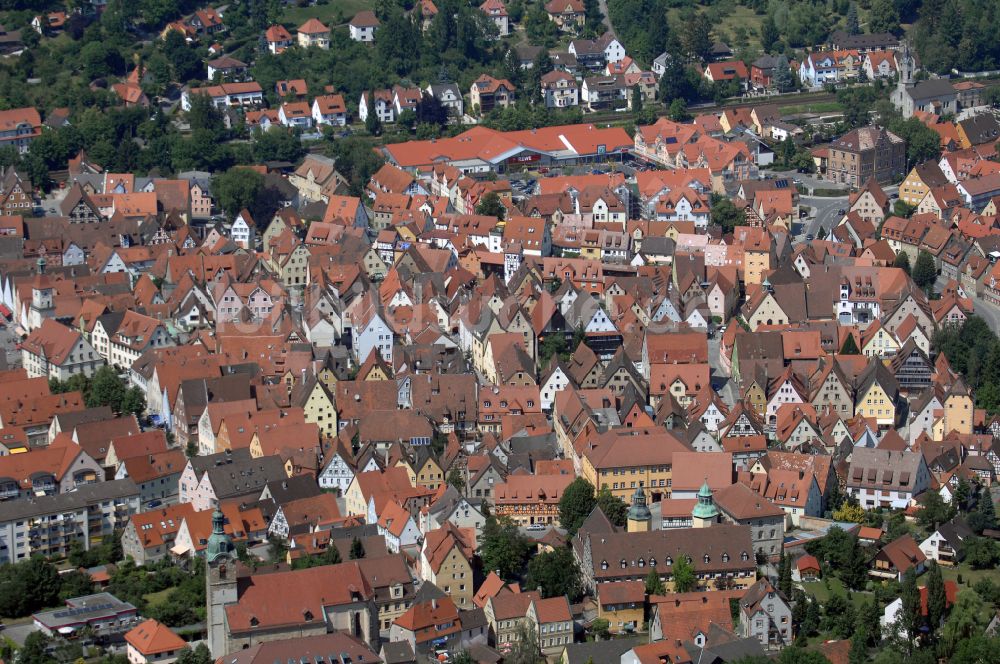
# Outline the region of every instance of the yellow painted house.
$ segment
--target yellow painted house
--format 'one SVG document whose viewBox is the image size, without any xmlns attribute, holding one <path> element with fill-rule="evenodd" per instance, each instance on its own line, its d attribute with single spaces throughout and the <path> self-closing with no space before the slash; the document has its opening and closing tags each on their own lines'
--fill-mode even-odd
<svg viewBox="0 0 1000 664">
<path fill-rule="evenodd" d="M 425 447 L 418 447 L 415 458 L 402 457 L 395 465 L 405 469 L 410 479 L 410 483 L 415 487 L 424 487 L 435 491 L 444 481 L 444 472 Z"/>
<path fill-rule="evenodd" d="M 639 433 L 635 435 L 616 435 L 611 432 L 601 435 L 592 447 L 585 449 L 581 460 L 582 474 L 592 485 L 601 489 L 605 488 L 628 504 L 637 487 L 642 487 L 648 501 L 653 502 L 670 497 L 672 481 L 672 458 L 675 451 L 687 451 L 687 447 L 670 433 L 654 431 Z"/>
<path fill-rule="evenodd" d="M 873 361 L 859 378 L 859 385 L 855 400 L 855 414 L 875 420 L 879 427 L 888 427 L 894 425 L 896 416 L 896 398 L 898 389 L 896 380 L 881 361 Z"/>
<path fill-rule="evenodd" d="M 863 334 L 861 351 L 867 357 L 884 359 L 894 355 L 900 350 L 900 345 L 897 339 L 876 320 Z"/>
<path fill-rule="evenodd" d="M 940 440 L 952 431 L 956 431 L 961 434 L 969 434 L 973 433 L 974 415 L 974 402 L 970 391 L 962 378 L 958 378 L 947 392 L 944 404 L 944 413 L 940 435 L 934 438 Z"/>
<path fill-rule="evenodd" d="M 296 405 L 300 404 L 303 409 L 305 422 L 314 423 L 319 427 L 321 435 L 329 437 L 335 436 L 338 430 L 338 419 L 333 394 L 322 381 L 314 377 L 300 384 L 293 389 L 292 403 Z"/>
<path fill-rule="evenodd" d="M 944 185 L 947 181 L 936 162 L 930 161 L 912 168 L 900 185 L 899 190 L 899 199 L 914 207 L 920 203 L 932 187 Z"/>
<path fill-rule="evenodd" d="M 748 304 L 749 308 L 747 312 L 749 315 L 746 321 L 751 332 L 756 331 L 759 326 L 766 325 L 784 325 L 788 323 L 788 317 L 776 300 L 771 292 L 765 291 L 762 294 L 754 298 L 755 302 Z"/>
</svg>

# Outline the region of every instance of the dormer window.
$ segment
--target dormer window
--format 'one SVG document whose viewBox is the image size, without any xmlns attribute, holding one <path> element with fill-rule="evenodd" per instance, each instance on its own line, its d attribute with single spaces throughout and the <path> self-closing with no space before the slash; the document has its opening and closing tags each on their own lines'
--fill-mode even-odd
<svg viewBox="0 0 1000 664">
<path fill-rule="evenodd" d="M 728 553 L 723 553 L 722 556 L 722 562 L 724 563 L 728 563 L 730 559 Z"/>
<path fill-rule="evenodd" d="M 640 568 L 645 567 L 645 561 L 643 558 L 639 558 L 638 561 L 638 565 Z"/>
<path fill-rule="evenodd" d="M 710 556 L 707 554 L 705 554 L 703 558 L 704 563 L 707 564 L 710 562 Z"/>
<path fill-rule="evenodd" d="M 673 561 L 672 557 L 668 556 L 667 556 L 666 560 L 666 564 L 669 566 L 671 566 L 673 565 Z"/>
<path fill-rule="evenodd" d="M 601 563 L 601 569 L 603 570 L 607 570 L 609 565 L 608 566 L 608 562 L 606 560 L 602 560 Z"/>
<path fill-rule="evenodd" d="M 627 562 L 624 558 L 620 560 L 620 565 L 622 569 L 626 569 L 627 567 Z"/>
<path fill-rule="evenodd" d="M 742 561 L 746 561 L 750 558 L 749 557 L 748 553 L 744 551 L 744 552 L 741 553 L 741 559 Z"/>
</svg>

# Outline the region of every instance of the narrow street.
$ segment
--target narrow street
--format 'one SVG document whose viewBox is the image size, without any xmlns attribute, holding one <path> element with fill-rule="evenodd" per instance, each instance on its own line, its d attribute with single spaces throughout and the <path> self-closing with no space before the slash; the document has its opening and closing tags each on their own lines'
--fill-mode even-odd
<svg viewBox="0 0 1000 664">
<path fill-rule="evenodd" d="M 994 333 L 1000 335 L 1000 308 L 983 300 L 983 299 L 972 294 L 971 298 L 974 304 L 975 313 L 984 319 Z"/>
<path fill-rule="evenodd" d="M 614 27 L 612 26 L 608 12 L 607 0 L 598 0 L 600 10 L 603 18 L 603 22 L 607 27 L 613 36 L 617 36 L 615 32 Z"/>
</svg>

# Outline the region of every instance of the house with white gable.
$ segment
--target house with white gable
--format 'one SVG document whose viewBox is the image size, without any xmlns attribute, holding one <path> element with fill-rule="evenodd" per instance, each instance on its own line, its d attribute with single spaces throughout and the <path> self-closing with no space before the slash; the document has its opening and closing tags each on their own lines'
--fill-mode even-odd
<svg viewBox="0 0 1000 664">
<path fill-rule="evenodd" d="M 387 363 L 392 363 L 394 333 L 384 319 L 379 307 L 377 307 L 369 295 L 358 299 L 356 306 L 351 308 L 355 311 L 350 311 L 350 326 L 356 363 L 360 364 L 367 360 L 372 351 L 376 350 Z"/>
<path fill-rule="evenodd" d="M 444 493 L 433 503 L 420 513 L 420 529 L 424 536 L 429 532 L 444 527 L 444 523 L 449 523 L 459 528 L 473 528 L 479 537 L 486 519 L 477 500 L 475 505 L 453 486 L 449 485 Z"/>
<path fill-rule="evenodd" d="M 417 545 L 423 539 L 418 525 L 409 512 L 393 500 L 388 499 L 382 507 L 381 514 L 377 514 L 376 503 L 376 496 L 371 496 L 368 503 L 367 522 L 377 524 L 378 534 L 384 537 L 387 550 L 391 553 L 398 553 L 403 549 Z"/>
<path fill-rule="evenodd" d="M 318 126 L 325 125 L 338 126 L 342 127 L 346 125 L 347 121 L 347 116 L 346 105 L 342 95 L 338 94 L 329 94 L 316 97 L 313 102 L 311 109 L 313 122 Z"/>
<path fill-rule="evenodd" d="M 233 242 L 244 249 L 254 250 L 256 242 L 256 225 L 248 210 L 244 208 L 236 216 L 232 224 L 230 232 L 230 236 Z"/>
<path fill-rule="evenodd" d="M 540 386 L 540 401 L 542 410 L 548 412 L 552 410 L 557 393 L 569 386 L 570 380 L 563 367 L 560 361 L 556 361 L 551 365 L 543 379 Z M 558 331 L 551 334 L 563 334 Z"/>
<path fill-rule="evenodd" d="M 808 392 L 799 377 L 789 368 L 770 384 L 769 389 L 770 394 L 767 402 L 766 413 L 766 422 L 769 431 L 773 432 L 776 425 L 778 408 L 783 404 L 794 403 L 802 404 L 808 400 Z"/>
<path fill-rule="evenodd" d="M 339 489 L 340 495 L 344 495 L 356 475 L 353 466 L 345 450 L 338 449 L 329 456 L 329 460 L 320 473 L 318 479 L 319 486 L 323 489 Z"/>
</svg>

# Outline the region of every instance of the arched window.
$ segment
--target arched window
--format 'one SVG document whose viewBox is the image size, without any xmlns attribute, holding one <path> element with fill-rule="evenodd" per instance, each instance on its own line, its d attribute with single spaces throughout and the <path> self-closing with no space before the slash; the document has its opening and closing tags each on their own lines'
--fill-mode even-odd
<svg viewBox="0 0 1000 664">
<path fill-rule="evenodd" d="M 749 558 L 749 554 L 748 556 L 747 552 L 743 551 L 741 554 L 741 560 L 743 561 L 747 561 Z"/>
</svg>

